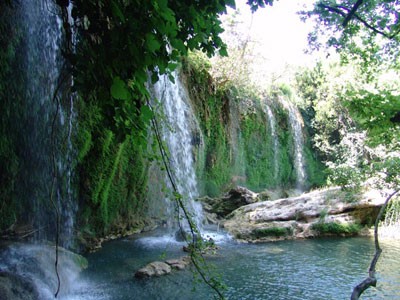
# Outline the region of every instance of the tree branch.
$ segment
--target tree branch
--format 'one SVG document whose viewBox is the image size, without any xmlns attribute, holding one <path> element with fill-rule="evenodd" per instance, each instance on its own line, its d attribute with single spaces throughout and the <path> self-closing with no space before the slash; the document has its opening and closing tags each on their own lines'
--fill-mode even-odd
<svg viewBox="0 0 400 300">
<path fill-rule="evenodd" d="M 346 17 L 346 13 L 342 11 L 337 7 L 334 7 L 330 6 L 320 3 L 316 5 L 319 6 L 317 7 L 328 10 L 330 12 L 336 13 L 344 17 Z"/>
<path fill-rule="evenodd" d="M 353 7 L 347 15 L 344 20 L 342 24 L 343 27 L 346 27 L 348 23 L 351 19 L 359 7 L 363 2 L 363 0 L 358 0 L 354 5 Z"/>
<path fill-rule="evenodd" d="M 356 13 L 355 9 L 353 13 L 354 5 L 352 9 L 342 6 L 336 6 L 334 7 L 320 3 L 317 6 L 330 12 L 338 14 L 345 18 L 342 24 L 345 28 L 352 17 L 353 17 L 363 24 L 366 27 L 373 32 L 380 35 L 384 36 L 385 38 L 392 39 L 397 35 L 397 33 L 391 34 L 389 34 L 381 30 L 370 24 Z M 358 2 L 363 2 L 359 0 Z M 347 11 L 347 13 L 345 12 L 343 11 Z M 348 19 L 347 21 L 345 20 Z"/>
<path fill-rule="evenodd" d="M 368 277 L 355 287 L 354 288 L 351 296 L 351 300 L 358 300 L 361 294 L 371 286 L 375 287 L 377 283 L 377 280 L 375 276 L 376 269 L 376 265 L 383 250 L 380 248 L 378 234 L 379 223 L 384 213 L 389 202 L 400 190 L 396 190 L 391 194 L 387 197 L 384 203 L 380 209 L 379 213 L 375 221 L 374 231 L 375 247 L 375 253 L 370 265 L 369 269 L 369 273 Z"/>
</svg>

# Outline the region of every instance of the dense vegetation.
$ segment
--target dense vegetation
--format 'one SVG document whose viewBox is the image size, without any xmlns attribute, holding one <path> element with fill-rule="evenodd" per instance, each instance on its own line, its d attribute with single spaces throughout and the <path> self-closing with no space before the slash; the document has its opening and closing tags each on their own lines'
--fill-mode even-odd
<svg viewBox="0 0 400 300">
<path fill-rule="evenodd" d="M 318 49 L 325 40 L 340 53 L 340 61 L 298 71 L 292 87 L 280 85 L 262 90 L 249 81 L 245 50 L 247 41 L 239 38 L 229 57 L 211 62 L 207 58 L 216 54 L 227 57 L 227 47 L 221 39 L 223 30 L 219 15 L 236 4 L 231 0 L 170 1 L 164 0 L 138 1 L 129 0 L 97 1 L 75 0 L 72 12 L 74 24 L 66 22 L 68 1 L 55 1 L 64 20 L 63 27 L 66 42 L 62 48 L 69 72 L 74 77 L 73 89 L 62 93 L 76 92 L 77 127 L 73 140 L 77 154 L 73 164 L 78 176 L 78 195 L 79 201 L 78 226 L 83 240 L 144 226 L 149 163 L 157 156 L 147 151 L 150 147 L 149 128 L 154 115 L 148 103 L 150 96 L 147 84 L 156 82 L 159 75 L 167 74 L 173 82 L 172 72 L 181 66 L 205 139 L 205 160 L 199 163 L 198 173 L 204 184 L 204 193 L 215 196 L 235 184 L 244 184 L 257 191 L 267 188 L 293 187 L 296 179 L 293 169 L 293 138 L 289 131 L 287 111 L 279 104 L 279 99 L 296 102 L 301 110 L 306 126 L 306 146 L 304 151 L 307 169 L 307 188 L 323 185 L 326 178 L 321 166 L 321 160 L 328 169 L 328 184 L 339 184 L 346 188 L 357 186 L 367 181 L 379 187 L 398 191 L 400 180 L 400 152 L 399 37 L 398 1 L 317 1 L 313 9 L 302 13 L 304 19 L 317 18 L 319 26 L 310 36 L 310 44 Z M 2 117 L 0 121 L 0 217 L 0 231 L 22 219 L 33 209 L 30 204 L 31 194 L 26 189 L 36 184 L 41 187 L 51 178 L 32 171 L 41 169 L 50 174 L 44 157 L 32 157 L 30 139 L 21 139 L 25 131 L 33 127 L 42 110 L 35 109 L 36 117 L 30 117 L 30 108 L 25 101 L 33 92 L 25 87 L 30 79 L 24 72 L 28 24 L 15 26 L 14 21 L 23 19 L 18 9 L 19 1 L 2 1 L 0 5 L 0 92 Z M 267 102 L 277 119 L 280 155 L 276 160 L 270 147 L 272 140 L 265 110 Z M 254 11 L 273 2 L 266 0 L 246 1 Z M 387 216 L 397 220 L 399 204 L 390 204 Z M 319 231 L 345 231 L 349 230 L 325 224 Z M 228 72 L 237 59 L 242 62 L 236 75 Z M 46 202 L 47 187 L 35 196 Z M 279 231 L 259 233 L 266 235 L 285 234 Z M 48 138 L 43 145 L 48 146 L 55 141 Z M 219 65 L 219 74 L 210 64 Z M 74 46 L 72 33 L 76 34 L 77 42 Z M 291 98 L 298 94 L 300 101 Z M 64 98 L 62 106 L 69 106 Z M 278 161 L 279 170 L 272 163 Z M 35 79 L 40 85 L 42 77 Z"/>
<path fill-rule="evenodd" d="M 235 6 L 233 1 L 199 1 L 181 4 L 159 0 L 139 4 L 129 1 L 76 1 L 73 11 L 74 25 L 64 23 L 66 37 L 72 28 L 78 35 L 79 42 L 74 50 L 68 42 L 64 52 L 75 78 L 75 88 L 78 92 L 78 128 L 75 139 L 78 151 L 76 164 L 80 180 L 80 220 L 88 232 L 104 234 L 121 225 L 120 219 L 132 219 L 127 223 L 133 226 L 146 207 L 144 202 L 147 161 L 147 144 L 148 126 L 153 115 L 147 104 L 149 93 L 146 86 L 150 75 L 153 83 L 159 74 L 170 74 L 180 63 L 181 57 L 187 57 L 183 66 L 206 141 L 206 155 L 199 171 L 203 180 L 205 193 L 214 195 L 236 183 L 245 183 L 251 188 L 257 190 L 274 187 L 278 184 L 289 187 L 295 181 L 291 159 L 291 136 L 284 132 L 288 125 L 284 110 L 277 103 L 270 106 L 278 117 L 279 128 L 283 130 L 279 135 L 279 144 L 282 148 L 278 171 L 271 172 L 273 158 L 270 146 L 271 142 L 263 106 L 266 100 L 274 102 L 279 97 L 290 98 L 297 89 L 301 100 L 300 105 L 310 141 L 305 150 L 309 186 L 321 185 L 325 179 L 318 161 L 323 160 L 330 169 L 329 181 L 349 185 L 383 169 L 390 169 L 388 180 L 396 180 L 397 157 L 390 154 L 398 148 L 398 121 L 399 101 L 396 92 L 398 81 L 383 79 L 389 68 L 393 78 L 397 77 L 397 22 L 391 17 L 395 6 L 378 2 L 357 7 L 357 14 L 341 29 L 345 11 L 351 11 L 351 4 L 318 2 L 313 11 L 303 12 L 305 18 L 317 17 L 338 34 L 328 42 L 340 51 L 342 64 L 317 66 L 313 69 L 298 72 L 296 85 L 289 93 L 287 87 L 270 88 L 270 93 L 250 83 L 246 48 L 249 42 L 243 37 L 236 35 L 235 47 L 230 47 L 231 58 L 209 62 L 206 57 L 218 53 L 226 56 L 226 46 L 221 39 L 222 27 L 218 15 L 226 11 L 226 6 Z M 22 72 L 14 72 L 23 67 L 18 56 L 23 45 L 23 30 L 11 25 L 18 5 L 4 2 L 2 6 L 2 82 L 1 89 L 3 110 L 9 116 L 2 119 L 2 157 L 11 163 L 2 166 L 2 192 L 5 200 L 1 208 L 3 229 L 15 221 L 16 206 L 24 204 L 10 198 L 20 169 L 16 143 L 17 132 L 13 138 L 7 130 L 9 120 L 17 116 L 19 101 L 12 101 L 9 95 L 19 95 L 23 100 L 23 94 L 15 92 L 24 80 Z M 254 10 L 273 1 L 247 1 Z M 317 31 L 310 36 L 313 45 L 319 45 L 322 31 Z M 239 57 L 241 62 L 235 74 L 228 72 Z M 375 146 L 384 143 L 388 150 L 378 154 Z M 64 16 L 68 1 L 59 3 Z M 218 66 L 218 73 L 212 68 L 211 63 Z M 10 81 L 12 69 L 14 79 Z M 189 52 L 197 49 L 202 52 Z"/>
<path fill-rule="evenodd" d="M 244 185 L 251 189 L 258 191 L 268 188 L 290 188 L 295 187 L 296 177 L 294 162 L 294 146 L 293 133 L 289 123 L 289 113 L 283 103 L 287 101 L 292 102 L 290 91 L 278 88 L 268 94 L 261 95 L 262 88 L 243 83 L 237 86 L 235 78 L 225 78 L 222 85 L 212 73 L 211 64 L 208 58 L 198 52 L 191 52 L 183 65 L 183 70 L 189 90 L 204 137 L 205 142 L 205 162 L 199 165 L 203 168 L 198 171 L 200 179 L 204 184 L 204 192 L 209 195 L 214 196 L 238 184 Z M 310 143 L 306 143 L 302 151 L 305 158 L 306 172 L 308 176 L 304 189 L 313 186 L 321 186 L 324 182 L 324 174 L 323 169 Z M 265 106 L 269 106 L 276 120 L 276 132 L 272 134 Z M 307 136 L 309 130 L 305 127 L 303 134 Z M 277 149 L 272 146 L 276 137 Z"/>
</svg>

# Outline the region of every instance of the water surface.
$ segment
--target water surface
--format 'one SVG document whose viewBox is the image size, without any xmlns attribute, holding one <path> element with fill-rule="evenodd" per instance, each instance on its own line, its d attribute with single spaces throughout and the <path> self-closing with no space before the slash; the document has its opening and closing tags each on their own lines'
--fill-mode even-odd
<svg viewBox="0 0 400 300">
<path fill-rule="evenodd" d="M 222 239 L 219 243 L 220 249 L 217 255 L 208 260 L 222 276 L 222 280 L 228 286 L 225 295 L 229 299 L 349 299 L 353 287 L 365 278 L 370 261 L 374 251 L 372 239 L 367 238 L 332 238 L 324 239 L 279 242 L 263 244 L 239 244 L 231 240 Z M 81 284 L 68 299 L 126 300 L 131 299 L 213 299 L 213 292 L 202 283 L 196 283 L 197 279 L 190 270 L 180 271 L 167 276 L 143 280 L 134 278 L 135 271 L 152 261 L 179 257 L 186 254 L 181 251 L 183 244 L 174 241 L 172 237 L 162 236 L 118 240 L 105 244 L 101 250 L 88 256 L 89 268 L 81 274 Z M 361 299 L 400 299 L 400 276 L 399 272 L 400 266 L 397 256 L 400 247 L 398 243 L 383 243 L 384 252 L 378 264 L 378 287 L 369 289 Z"/>
</svg>

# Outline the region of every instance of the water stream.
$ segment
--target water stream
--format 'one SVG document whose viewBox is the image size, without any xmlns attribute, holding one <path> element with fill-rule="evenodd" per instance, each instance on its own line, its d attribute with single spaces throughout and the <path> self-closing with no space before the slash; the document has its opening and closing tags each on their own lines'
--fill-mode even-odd
<svg viewBox="0 0 400 300">
<path fill-rule="evenodd" d="M 269 105 L 267 104 L 266 103 L 265 108 L 267 116 L 267 120 L 269 127 L 269 131 L 272 141 L 273 161 L 273 176 L 276 182 L 278 176 L 279 168 L 279 156 L 278 158 L 279 152 L 279 144 L 276 127 L 276 120 L 274 115 Z"/>
</svg>

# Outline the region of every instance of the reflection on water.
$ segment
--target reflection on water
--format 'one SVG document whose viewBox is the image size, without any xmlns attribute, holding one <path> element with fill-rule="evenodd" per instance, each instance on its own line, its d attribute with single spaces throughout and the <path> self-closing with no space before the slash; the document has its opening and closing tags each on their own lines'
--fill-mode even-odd
<svg viewBox="0 0 400 300">
<path fill-rule="evenodd" d="M 353 287 L 366 277 L 369 264 L 374 252 L 373 240 L 365 238 L 357 238 L 345 239 L 334 238 L 330 239 L 295 241 L 289 241 L 256 245 L 252 244 L 238 244 L 228 239 L 222 239 L 217 256 L 209 258 L 210 263 L 214 264 L 227 286 L 226 297 L 230 299 L 349 299 Z M 134 276 L 135 271 L 152 261 L 179 257 L 183 255 L 181 243 L 156 243 L 157 237 L 114 241 L 104 245 L 99 252 L 89 255 L 89 267 L 82 275 L 83 282 L 90 282 L 90 288 L 84 286 L 78 289 L 68 300 L 77 299 L 121 300 L 136 299 L 213 299 L 213 293 L 203 284 L 196 284 L 193 273 L 188 270 L 177 272 L 171 275 L 147 280 L 137 280 Z M 399 271 L 400 263 L 397 258 L 400 248 L 400 242 L 382 244 L 384 251 L 378 264 L 378 289 L 371 288 L 364 294 L 362 299 L 400 299 L 399 283 L 400 279 Z"/>
</svg>

